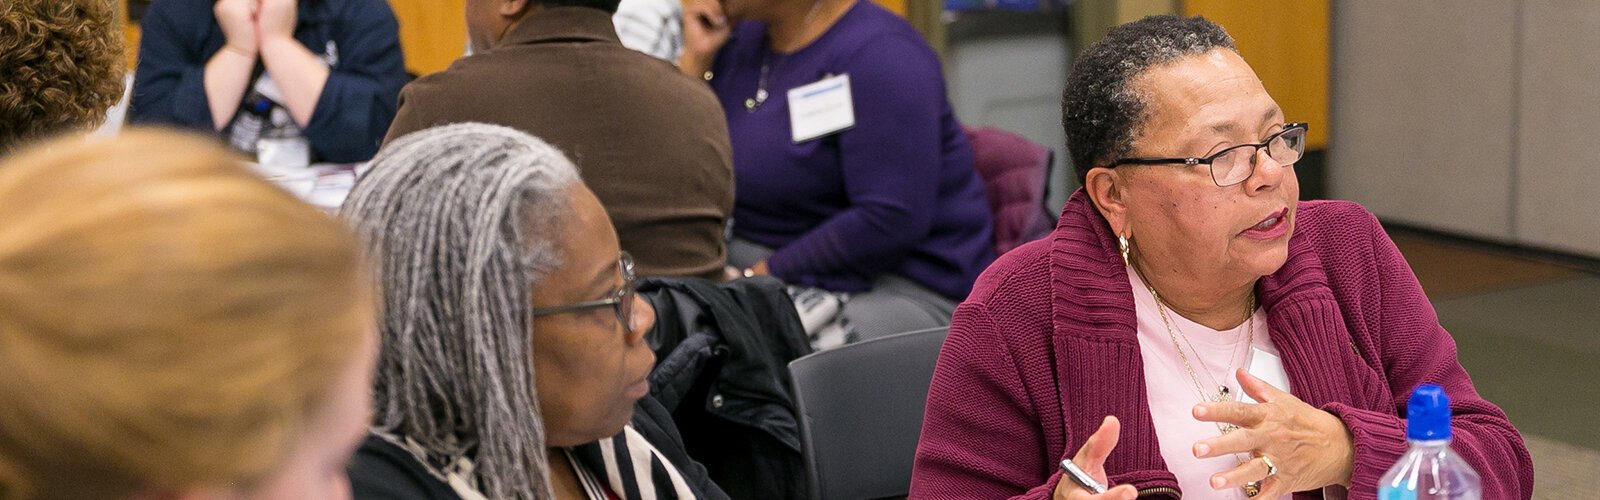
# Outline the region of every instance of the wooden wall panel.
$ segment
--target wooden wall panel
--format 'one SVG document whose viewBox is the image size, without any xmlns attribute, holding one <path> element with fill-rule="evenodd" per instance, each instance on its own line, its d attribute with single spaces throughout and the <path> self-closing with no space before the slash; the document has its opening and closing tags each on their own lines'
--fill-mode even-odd
<svg viewBox="0 0 1600 500">
<path fill-rule="evenodd" d="M 401 44 L 404 52 L 408 71 L 419 76 L 443 70 L 452 62 L 465 53 L 467 42 L 465 19 L 465 0 L 389 0 L 399 22 Z"/>
<path fill-rule="evenodd" d="M 1312 124 L 1308 134 L 1308 146 L 1319 150 L 1327 146 L 1329 135 L 1329 0 L 1307 0 L 1260 2 L 1242 2 L 1234 0 L 1185 0 L 1184 8 L 1185 15 L 1202 15 L 1222 26 L 1234 37 L 1240 53 L 1262 80 L 1269 93 L 1278 101 L 1289 121 L 1303 121 Z"/>
</svg>

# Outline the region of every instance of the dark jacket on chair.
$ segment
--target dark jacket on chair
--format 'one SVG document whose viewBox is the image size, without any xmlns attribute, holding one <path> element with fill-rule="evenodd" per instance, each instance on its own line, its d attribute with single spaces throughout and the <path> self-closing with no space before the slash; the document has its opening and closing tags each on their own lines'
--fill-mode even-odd
<svg viewBox="0 0 1600 500">
<path fill-rule="evenodd" d="M 652 279 L 641 282 L 640 291 L 656 307 L 657 325 L 648 337 L 659 358 L 650 378 L 653 395 L 671 412 L 691 457 L 706 467 L 712 479 L 733 498 L 807 498 L 805 465 L 801 453 L 798 420 L 787 363 L 811 352 L 803 327 L 782 284 L 775 279 L 762 277 L 717 284 L 697 279 Z"/>
</svg>

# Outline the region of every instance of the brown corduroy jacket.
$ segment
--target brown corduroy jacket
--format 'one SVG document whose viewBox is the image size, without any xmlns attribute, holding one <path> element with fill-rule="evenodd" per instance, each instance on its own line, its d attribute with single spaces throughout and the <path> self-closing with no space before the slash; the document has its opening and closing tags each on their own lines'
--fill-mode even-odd
<svg viewBox="0 0 1600 500">
<path fill-rule="evenodd" d="M 734 185 L 729 139 L 723 111 L 706 85 L 685 75 L 670 64 L 624 47 L 618 40 L 609 13 L 586 7 L 554 7 L 537 12 L 517 23 L 493 49 L 454 62 L 447 70 L 420 78 L 402 90 L 399 111 L 385 142 L 418 130 L 450 123 L 477 122 L 501 125 L 523 130 L 558 147 L 577 165 L 583 179 L 608 211 L 624 249 L 634 256 L 640 276 L 691 276 L 719 279 L 725 260 L 724 228 L 732 209 Z"/>
</svg>

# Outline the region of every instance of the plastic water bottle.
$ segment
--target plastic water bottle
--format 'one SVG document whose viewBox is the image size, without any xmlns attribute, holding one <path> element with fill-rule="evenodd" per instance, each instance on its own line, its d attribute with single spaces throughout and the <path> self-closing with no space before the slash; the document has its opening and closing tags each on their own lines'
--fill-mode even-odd
<svg viewBox="0 0 1600 500">
<path fill-rule="evenodd" d="M 1461 500 L 1481 500 L 1482 490 L 1479 475 L 1450 449 L 1451 435 L 1449 399 L 1439 385 L 1426 384 L 1415 389 L 1408 403 L 1407 426 L 1408 451 L 1384 476 L 1379 485 L 1378 500 L 1423 500 L 1438 499 Z"/>
</svg>

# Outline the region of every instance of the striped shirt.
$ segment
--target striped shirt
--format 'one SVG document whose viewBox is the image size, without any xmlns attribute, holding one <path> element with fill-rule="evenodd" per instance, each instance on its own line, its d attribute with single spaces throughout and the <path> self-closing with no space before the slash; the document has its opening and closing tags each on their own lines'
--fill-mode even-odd
<svg viewBox="0 0 1600 500">
<path fill-rule="evenodd" d="M 682 17 L 682 6 L 678 0 L 621 0 L 613 17 L 613 21 L 618 35 L 623 45 L 629 48 L 675 64 L 683 50 Z"/>
</svg>

